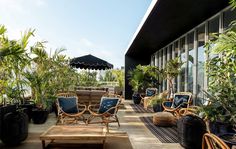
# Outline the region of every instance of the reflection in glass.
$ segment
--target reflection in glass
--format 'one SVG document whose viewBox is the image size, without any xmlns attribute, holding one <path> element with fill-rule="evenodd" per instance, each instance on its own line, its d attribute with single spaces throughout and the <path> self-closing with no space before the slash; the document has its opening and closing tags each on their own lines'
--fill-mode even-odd
<svg viewBox="0 0 236 149">
<path fill-rule="evenodd" d="M 184 37 L 180 39 L 180 57 L 183 62 L 186 62 L 185 46 L 185 37 Z M 180 83 L 179 81 L 180 85 L 180 91 L 186 91 L 184 90 L 185 82 L 185 67 L 186 67 L 184 63 L 181 68 L 180 77 Z"/>
<path fill-rule="evenodd" d="M 209 30 L 209 40 L 214 40 L 214 36 L 213 38 L 212 34 L 216 34 L 219 33 L 219 16 L 218 16 L 213 19 L 209 21 L 208 32 Z M 215 54 L 210 54 L 209 57 L 210 59 L 219 56 Z"/>
<path fill-rule="evenodd" d="M 174 44 L 174 54 L 175 56 L 173 57 L 178 57 L 179 55 L 178 56 L 179 50 L 179 46 L 177 45 L 179 45 L 177 40 Z M 178 88 L 177 89 L 178 85 L 178 80 L 176 76 L 174 83 L 174 92 L 177 92 Z"/>
<path fill-rule="evenodd" d="M 164 53 L 163 57 L 165 58 L 164 61 L 166 63 L 163 63 L 163 68 L 164 68 L 167 62 L 167 48 L 164 48 L 164 50 L 163 55 Z M 163 80 L 163 90 L 167 90 L 167 80 L 165 80 L 167 79 Z"/>
<path fill-rule="evenodd" d="M 159 62 L 159 68 L 162 68 L 163 64 L 163 50 L 161 50 L 159 54 L 160 61 Z M 163 87 L 162 89 L 163 81 L 160 81 L 160 85 L 159 89 L 161 93 L 163 90 L 162 91 Z"/>
<path fill-rule="evenodd" d="M 188 57 L 188 62 L 187 60 L 188 64 L 188 90 L 189 92 L 193 92 L 193 72 L 194 56 L 193 50 L 194 48 L 194 33 L 192 32 L 190 33 L 189 33 L 187 37 L 188 47 L 189 56 Z"/>
<path fill-rule="evenodd" d="M 198 41 L 197 39 L 198 45 L 198 65 L 196 66 L 198 66 L 197 70 L 198 68 L 197 81 L 197 103 L 201 101 L 202 101 L 203 97 L 204 98 L 202 90 L 204 89 L 204 67 L 205 59 L 204 52 L 205 48 L 204 50 L 205 38 L 205 25 L 203 25 L 198 28 L 197 29 L 197 35 Z"/>
<path fill-rule="evenodd" d="M 223 13 L 223 25 L 224 29 L 227 29 L 232 21 L 235 20 L 236 20 L 236 9 L 231 10 L 230 8 L 228 11 L 227 9 L 227 11 Z"/>
</svg>

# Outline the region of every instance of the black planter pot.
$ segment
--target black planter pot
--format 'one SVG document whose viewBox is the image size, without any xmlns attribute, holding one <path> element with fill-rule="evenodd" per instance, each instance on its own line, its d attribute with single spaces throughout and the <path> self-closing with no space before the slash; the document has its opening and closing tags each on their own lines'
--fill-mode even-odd
<svg viewBox="0 0 236 149">
<path fill-rule="evenodd" d="M 49 110 L 44 110 L 36 108 L 32 109 L 32 120 L 34 124 L 41 124 L 45 123 L 48 117 L 49 112 L 47 111 Z"/>
<path fill-rule="evenodd" d="M 163 108 L 161 104 L 153 104 L 153 111 L 156 112 L 162 112 L 163 110 Z"/>
<path fill-rule="evenodd" d="M 191 115 L 187 115 L 182 117 L 177 121 L 177 126 L 178 138 L 180 145 L 187 149 L 200 149 L 202 146 L 202 138 L 204 134 L 206 131 L 206 126 L 204 121 L 200 118 L 196 116 Z"/>
<path fill-rule="evenodd" d="M 219 134 L 219 136 L 231 149 L 233 145 L 236 145 L 236 133 L 222 133 L 224 134 Z"/>
<path fill-rule="evenodd" d="M 5 114 L 9 113 L 10 112 L 16 112 L 16 105 L 8 105 L 4 106 L 1 106 L 0 109 L 0 138 L 2 138 L 3 126 L 4 118 Z"/>
<path fill-rule="evenodd" d="M 230 124 L 218 121 L 214 122 L 210 122 L 209 124 L 210 132 L 217 135 L 221 134 L 230 133 L 234 133 L 235 131 L 233 130 L 233 126 Z"/>
<path fill-rule="evenodd" d="M 141 98 L 139 93 L 134 93 L 132 96 L 132 97 L 134 104 L 140 104 Z"/>
<path fill-rule="evenodd" d="M 30 122 L 32 118 L 32 109 L 35 108 L 35 104 L 34 103 L 26 102 L 26 103 L 21 105 L 20 107 L 23 109 L 24 113 L 26 113 L 28 117 L 28 121 Z"/>
<path fill-rule="evenodd" d="M 19 144 L 26 139 L 27 139 L 28 135 L 28 117 L 25 113 L 19 112 L 11 112 L 6 114 L 5 114 L 4 118 L 2 134 L 2 142 L 7 145 L 12 146 L 18 145 Z"/>
</svg>

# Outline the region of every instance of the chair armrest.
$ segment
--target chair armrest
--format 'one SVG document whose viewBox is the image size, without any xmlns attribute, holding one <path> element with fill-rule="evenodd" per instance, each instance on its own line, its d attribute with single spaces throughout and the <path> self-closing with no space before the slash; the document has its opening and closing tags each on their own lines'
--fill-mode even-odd
<svg viewBox="0 0 236 149">
<path fill-rule="evenodd" d="M 172 104 L 172 101 L 163 101 L 162 104 L 163 108 L 166 107 L 170 108 Z"/>
</svg>

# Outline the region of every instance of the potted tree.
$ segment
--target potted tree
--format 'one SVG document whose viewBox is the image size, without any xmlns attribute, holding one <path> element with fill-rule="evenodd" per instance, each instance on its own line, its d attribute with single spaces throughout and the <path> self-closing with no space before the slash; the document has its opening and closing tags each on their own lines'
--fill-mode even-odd
<svg viewBox="0 0 236 149">
<path fill-rule="evenodd" d="M 28 134 L 28 118 L 26 114 L 21 112 L 20 109 L 17 109 L 23 97 L 24 90 L 22 86 L 22 70 L 27 66 L 28 62 L 28 57 L 26 51 L 27 46 L 29 37 L 33 35 L 33 31 L 30 30 L 25 33 L 20 40 L 9 40 L 5 34 L 6 30 L 4 26 L 0 26 L 0 72 L 1 76 L 0 79 L 1 97 L 4 101 L 4 105 L 0 109 L 0 137 L 5 144 L 12 145 L 16 145 L 23 141 L 27 138 Z M 6 100 L 7 100 L 14 105 L 6 105 Z"/>
<path fill-rule="evenodd" d="M 31 88 L 31 97 L 35 102 L 36 106 L 32 111 L 32 119 L 34 123 L 39 124 L 43 123 L 47 120 L 48 112 L 48 107 L 47 98 L 50 85 L 50 80 L 53 76 L 53 71 L 51 68 L 51 60 L 48 55 L 44 48 L 44 47 L 43 43 L 39 42 L 32 47 L 31 48 L 31 52 L 33 55 L 31 60 L 31 64 L 28 70 L 24 73 L 25 81 Z"/>
<path fill-rule="evenodd" d="M 206 62 L 206 68 L 207 74 L 209 78 L 209 83 L 207 92 L 210 96 L 209 101 L 210 99 L 210 104 L 202 108 L 203 113 L 210 122 L 214 124 L 219 124 L 222 126 L 231 126 L 235 125 L 236 121 L 236 81 L 236 74 L 235 76 L 236 69 L 236 65 L 235 61 L 236 55 L 236 26 L 235 22 L 231 24 L 229 29 L 219 35 L 213 34 L 214 40 L 209 41 L 206 45 L 207 50 L 205 51 L 210 55 L 212 55 L 210 59 Z M 214 133 L 222 133 L 222 131 L 218 131 Z"/>
<path fill-rule="evenodd" d="M 133 92 L 134 92 L 132 97 L 135 104 L 139 104 L 141 100 L 141 95 L 146 93 L 145 92 L 146 88 L 151 87 L 155 87 L 158 85 L 158 81 L 157 80 L 159 71 L 158 67 L 154 66 L 150 66 L 148 65 L 144 66 L 140 65 L 137 65 L 135 69 L 129 71 L 129 83 L 132 87 Z"/>
<path fill-rule="evenodd" d="M 181 58 L 177 57 L 176 58 L 169 60 L 166 64 L 164 68 L 160 70 L 160 76 L 162 79 L 166 79 L 169 85 L 170 96 L 169 98 L 173 98 L 174 96 L 173 83 L 173 79 L 177 77 L 179 74 L 181 70 L 181 67 L 184 63 L 179 59 Z"/>
</svg>

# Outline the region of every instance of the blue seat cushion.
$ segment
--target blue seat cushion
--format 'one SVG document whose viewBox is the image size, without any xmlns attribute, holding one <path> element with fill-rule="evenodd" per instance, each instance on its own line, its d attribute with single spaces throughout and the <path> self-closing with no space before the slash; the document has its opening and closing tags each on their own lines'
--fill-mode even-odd
<svg viewBox="0 0 236 149">
<path fill-rule="evenodd" d="M 182 108 L 186 108 L 187 106 L 187 104 L 186 104 L 188 101 L 190 97 L 188 96 L 190 95 L 175 95 L 174 98 L 172 105 L 172 108 L 175 108 L 179 106 Z"/>
<path fill-rule="evenodd" d="M 156 94 L 156 91 L 154 90 L 148 89 L 146 92 L 146 96 L 152 96 Z"/>
<path fill-rule="evenodd" d="M 77 101 L 76 97 L 58 97 L 58 101 L 60 106 L 64 112 L 73 114 L 74 113 L 78 113 L 79 111 L 77 105 Z"/>
<path fill-rule="evenodd" d="M 98 112 L 99 114 L 100 112 L 100 114 L 105 112 L 109 109 L 116 106 L 118 104 L 119 98 L 104 97 L 101 99 L 101 101 L 100 106 Z M 114 114 L 115 110 L 116 109 L 111 109 L 113 110 L 108 111 L 109 113 Z"/>
</svg>

